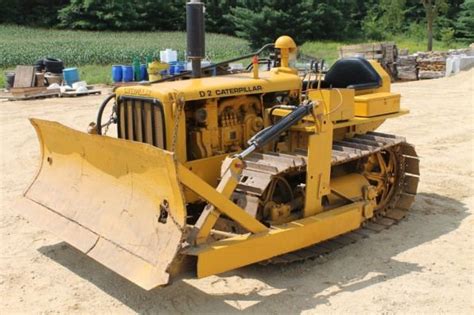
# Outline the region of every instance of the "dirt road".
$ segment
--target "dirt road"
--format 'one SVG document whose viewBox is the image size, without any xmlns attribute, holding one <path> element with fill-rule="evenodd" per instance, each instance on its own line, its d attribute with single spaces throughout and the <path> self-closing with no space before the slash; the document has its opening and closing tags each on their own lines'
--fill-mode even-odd
<svg viewBox="0 0 474 315">
<path fill-rule="evenodd" d="M 323 263 L 308 262 L 282 267 L 257 265 L 200 280 L 185 279 L 167 287 L 145 292 L 75 250 L 50 234 L 39 229 L 23 219 L 12 206 L 15 199 L 29 183 L 34 173 L 38 157 L 38 147 L 34 132 L 26 118 L 31 116 L 55 120 L 83 130 L 94 117 L 98 104 L 104 97 L 94 97 L 23 102 L 0 102 L 1 180 L 0 235 L 0 313 L 161 313 L 267 313 L 276 314 L 329 312 L 344 313 L 437 313 L 470 314 L 474 312 L 473 282 L 474 278 L 473 152 L 474 118 L 474 69 L 450 78 L 419 82 L 396 84 L 393 89 L 403 94 L 403 105 L 411 110 L 413 114 L 386 123 L 380 131 L 403 135 L 416 146 L 421 158 L 422 179 L 417 199 L 407 220 L 391 229 L 332 253 Z"/>
</svg>

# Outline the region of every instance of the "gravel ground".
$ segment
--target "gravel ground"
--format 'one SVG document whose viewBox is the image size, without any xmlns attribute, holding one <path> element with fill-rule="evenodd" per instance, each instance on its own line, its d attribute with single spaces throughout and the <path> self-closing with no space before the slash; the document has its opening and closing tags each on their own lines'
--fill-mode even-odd
<svg viewBox="0 0 474 315">
<path fill-rule="evenodd" d="M 309 313 L 431 313 L 473 314 L 474 251 L 473 246 L 473 189 L 474 69 L 451 78 L 395 84 L 392 89 L 403 94 L 402 105 L 412 110 L 410 115 L 386 122 L 379 131 L 403 135 L 416 146 L 421 159 L 421 180 L 419 194 L 409 217 L 402 223 L 386 231 L 332 253 L 322 262 L 312 261 L 285 266 L 251 266 L 220 275 L 199 280 L 191 279 L 180 280 L 169 286 L 146 292 L 118 276 L 51 235 L 26 221 L 14 207 L 14 202 L 30 182 L 38 162 L 38 148 L 35 134 L 26 117 L 34 117 L 56 120 L 82 130 L 93 120 L 99 103 L 106 96 L 65 99 L 56 99 L 22 102 L 0 102 L 1 179 L 0 236 L 0 312 L 4 314 L 17 313 L 109 313 L 118 314 L 141 313 L 249 313 L 254 314 Z"/>
</svg>

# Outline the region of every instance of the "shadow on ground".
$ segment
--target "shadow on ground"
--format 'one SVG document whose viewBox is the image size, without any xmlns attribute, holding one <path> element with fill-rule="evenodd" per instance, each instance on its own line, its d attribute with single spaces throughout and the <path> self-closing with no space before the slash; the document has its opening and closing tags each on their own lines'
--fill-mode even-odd
<svg viewBox="0 0 474 315">
<path fill-rule="evenodd" d="M 329 298 L 344 292 L 353 292 L 381 282 L 411 273 L 423 272 L 422 268 L 416 264 L 398 261 L 394 257 L 403 252 L 435 239 L 456 229 L 467 215 L 468 207 L 459 201 L 435 194 L 420 193 L 417 198 L 407 219 L 387 230 L 327 255 L 327 261 L 323 263 L 308 261 L 284 266 L 272 265 L 268 266 L 254 265 L 223 274 L 214 282 L 229 282 L 229 287 L 209 293 L 199 289 L 199 281 L 178 280 L 170 286 L 156 289 L 147 292 L 124 279 L 65 243 L 61 243 L 39 248 L 40 252 L 96 286 L 138 313 L 237 313 L 253 313 L 300 312 L 329 302 Z M 267 289 L 251 288 L 244 293 L 232 291 L 232 282 L 236 280 L 244 282 L 248 279 L 257 279 Z M 344 268 L 345 264 L 358 262 L 361 268 Z M 368 259 L 363 253 L 377 252 L 374 258 Z M 281 310 L 282 301 L 286 301 L 287 309 Z"/>
</svg>

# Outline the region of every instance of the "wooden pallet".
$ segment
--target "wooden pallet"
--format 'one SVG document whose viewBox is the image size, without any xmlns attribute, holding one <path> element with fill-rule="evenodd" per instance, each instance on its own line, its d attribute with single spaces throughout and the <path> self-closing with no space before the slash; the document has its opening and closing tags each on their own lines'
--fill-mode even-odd
<svg viewBox="0 0 474 315">
<path fill-rule="evenodd" d="M 47 91 L 39 93 L 27 95 L 10 97 L 6 100 L 11 101 L 15 101 L 30 100 L 46 98 L 57 97 L 61 94 L 59 90 L 47 90 Z"/>
<path fill-rule="evenodd" d="M 21 88 L 15 87 L 10 89 L 11 94 L 15 97 L 24 97 L 42 93 L 48 90 L 47 89 L 46 87 L 27 87 Z"/>
<path fill-rule="evenodd" d="M 76 97 L 81 96 L 92 95 L 97 94 L 97 95 L 101 94 L 101 90 L 96 89 L 92 89 L 90 90 L 82 92 L 68 91 L 67 91 L 60 94 L 60 97 Z"/>
</svg>

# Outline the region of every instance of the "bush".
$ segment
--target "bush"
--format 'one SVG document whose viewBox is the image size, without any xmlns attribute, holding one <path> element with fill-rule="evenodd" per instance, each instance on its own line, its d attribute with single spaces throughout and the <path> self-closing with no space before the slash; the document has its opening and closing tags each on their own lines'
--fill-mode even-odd
<svg viewBox="0 0 474 315">
<path fill-rule="evenodd" d="M 451 48 L 453 45 L 455 40 L 454 37 L 455 31 L 453 28 L 449 27 L 448 28 L 444 28 L 440 30 L 441 41 L 446 45 L 446 46 Z"/>
<path fill-rule="evenodd" d="M 405 30 L 405 26 L 406 0 L 381 0 L 378 4 L 373 6 L 368 12 L 363 21 L 362 28 L 365 36 L 370 39 L 377 40 L 381 40 L 385 39 L 387 35 L 391 35 L 399 33 Z"/>
<path fill-rule="evenodd" d="M 367 16 L 364 20 L 362 26 L 362 30 L 364 34 L 365 38 L 371 39 L 374 40 L 381 40 L 385 39 L 385 32 L 383 27 L 380 21 L 377 17 L 375 13 L 371 12 Z"/>
<path fill-rule="evenodd" d="M 465 0 L 461 7 L 461 11 L 459 14 L 458 20 L 456 24 L 456 29 L 455 34 L 457 38 L 465 42 L 470 43 L 474 42 L 474 0 Z"/>
<path fill-rule="evenodd" d="M 413 22 L 409 25 L 407 32 L 406 32 L 409 37 L 420 40 L 425 40 L 426 38 L 426 32 L 427 32 L 425 23 L 421 23 Z"/>
</svg>

